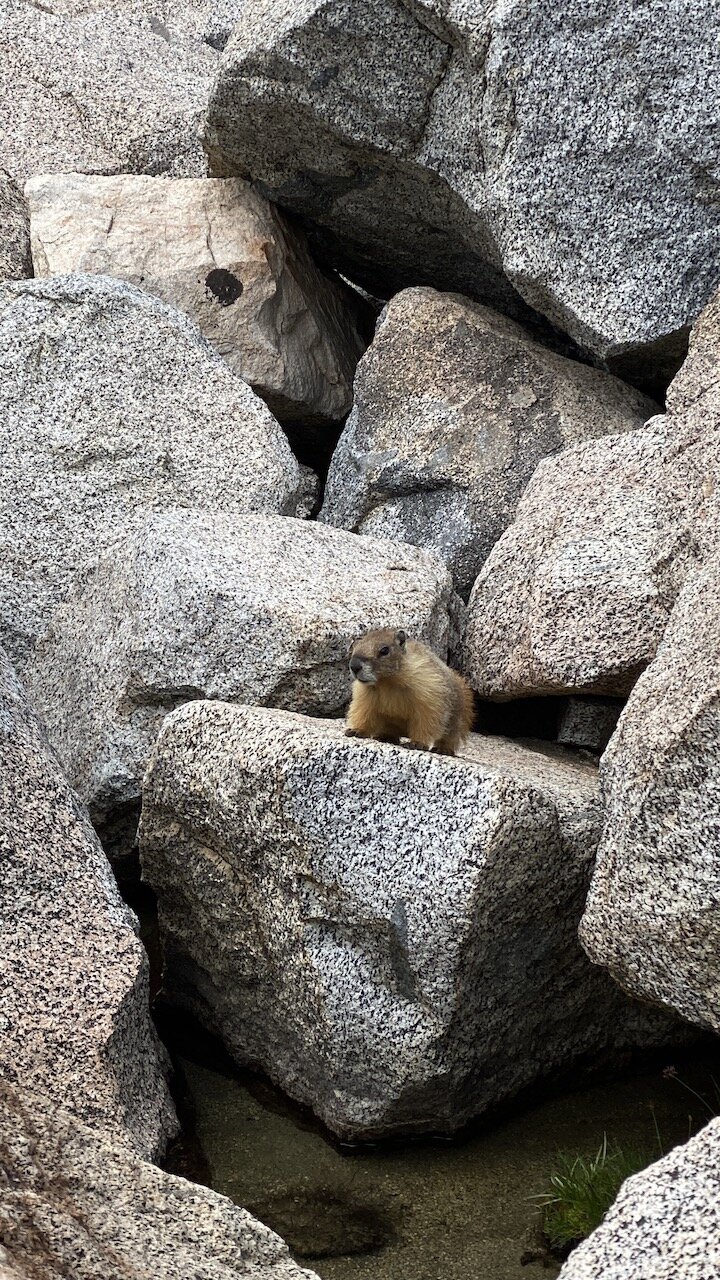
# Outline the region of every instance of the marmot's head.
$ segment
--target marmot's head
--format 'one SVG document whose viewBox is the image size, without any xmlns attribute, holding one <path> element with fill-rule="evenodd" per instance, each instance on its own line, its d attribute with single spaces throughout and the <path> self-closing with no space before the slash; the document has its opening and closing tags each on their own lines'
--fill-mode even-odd
<svg viewBox="0 0 720 1280">
<path fill-rule="evenodd" d="M 402 630 L 382 629 L 368 632 L 357 639 L 353 644 L 350 656 L 350 669 L 354 677 L 362 683 L 375 684 L 381 679 L 392 676 L 399 671 L 403 660 L 407 634 Z"/>
</svg>

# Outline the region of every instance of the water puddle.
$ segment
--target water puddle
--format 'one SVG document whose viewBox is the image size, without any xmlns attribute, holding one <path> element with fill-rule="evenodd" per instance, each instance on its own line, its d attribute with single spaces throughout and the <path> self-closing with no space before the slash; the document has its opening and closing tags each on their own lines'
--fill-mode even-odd
<svg viewBox="0 0 720 1280">
<path fill-rule="evenodd" d="M 312 1120 L 263 1079 L 235 1068 L 217 1043 L 185 1026 L 182 1044 L 177 1041 L 177 1018 L 170 1038 L 188 1138 L 170 1157 L 169 1166 L 231 1197 L 285 1237 L 296 1259 L 327 1280 L 520 1280 L 557 1274 L 558 1266 L 520 1262 L 532 1242 L 532 1194 L 543 1191 L 557 1150 L 591 1155 L 600 1145 L 604 1135 L 627 1148 L 657 1152 L 656 1123 L 666 1149 L 687 1138 L 689 1125 L 698 1128 L 708 1118 L 701 1105 L 677 1080 L 663 1076 L 663 1066 L 677 1062 L 681 1079 L 712 1094 L 711 1076 L 720 1081 L 720 1050 L 711 1044 L 679 1058 L 671 1053 L 641 1072 L 526 1103 L 511 1114 L 476 1127 L 456 1141 L 430 1140 L 344 1151 L 331 1144 Z"/>
</svg>

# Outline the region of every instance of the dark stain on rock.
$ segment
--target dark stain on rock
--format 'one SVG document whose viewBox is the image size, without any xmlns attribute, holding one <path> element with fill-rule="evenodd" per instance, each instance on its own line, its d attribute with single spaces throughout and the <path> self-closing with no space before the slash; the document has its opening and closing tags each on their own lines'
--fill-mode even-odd
<svg viewBox="0 0 720 1280">
<path fill-rule="evenodd" d="M 296 1259 L 318 1259 L 375 1253 L 394 1240 L 394 1231 L 389 1220 L 377 1206 L 356 1203 L 334 1189 L 299 1187 L 286 1189 L 248 1206 L 250 1212 L 283 1237 Z"/>
<path fill-rule="evenodd" d="M 243 285 L 240 279 L 227 269 L 223 268 L 215 268 L 208 273 L 205 280 L 206 290 L 214 296 L 223 307 L 231 306 L 243 293 Z"/>
<path fill-rule="evenodd" d="M 311 82 L 311 87 L 316 90 L 324 88 L 339 75 L 340 68 L 339 65 L 333 65 L 321 69 L 313 78 Z"/>
</svg>

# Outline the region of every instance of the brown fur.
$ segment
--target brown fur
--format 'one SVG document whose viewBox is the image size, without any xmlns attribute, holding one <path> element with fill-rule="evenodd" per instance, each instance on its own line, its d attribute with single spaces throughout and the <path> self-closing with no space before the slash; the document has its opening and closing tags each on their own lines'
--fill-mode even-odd
<svg viewBox="0 0 720 1280">
<path fill-rule="evenodd" d="M 452 756 L 471 731 L 474 713 L 472 692 L 460 675 L 449 668 L 423 643 L 406 639 L 404 632 L 387 629 L 369 632 L 354 642 L 349 659 L 356 667 L 352 698 L 347 717 L 347 735 L 397 743 L 403 738 L 410 739 L 408 745 Z"/>
</svg>

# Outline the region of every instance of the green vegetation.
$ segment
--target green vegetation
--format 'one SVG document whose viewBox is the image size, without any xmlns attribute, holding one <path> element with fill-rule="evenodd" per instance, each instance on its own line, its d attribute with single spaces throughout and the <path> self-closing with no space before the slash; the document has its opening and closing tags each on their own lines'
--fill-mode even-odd
<svg viewBox="0 0 720 1280">
<path fill-rule="evenodd" d="M 572 1249 L 600 1225 L 626 1179 L 645 1168 L 664 1154 L 665 1149 L 652 1102 L 650 1108 L 655 1136 L 655 1150 L 628 1150 L 609 1144 L 606 1135 L 596 1155 L 589 1157 L 561 1153 L 557 1156 L 546 1191 L 530 1198 L 537 1204 L 540 1217 L 539 1227 L 547 1250 L 555 1256 L 564 1259 Z M 673 1081 L 695 1100 L 699 1110 L 699 1116 L 688 1115 L 688 1138 L 707 1122 L 708 1118 L 720 1115 L 720 1085 L 713 1075 L 704 1077 L 698 1088 L 681 1077 L 676 1067 L 668 1066 L 662 1072 L 663 1080 Z"/>
<path fill-rule="evenodd" d="M 540 1210 L 542 1231 L 552 1252 L 563 1257 L 577 1244 L 588 1236 L 601 1223 L 626 1178 L 642 1170 L 657 1157 L 654 1153 L 632 1152 L 609 1146 L 606 1135 L 597 1153 L 591 1157 L 559 1155 L 546 1192 L 533 1197 Z"/>
</svg>

